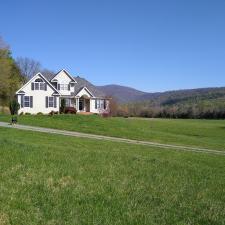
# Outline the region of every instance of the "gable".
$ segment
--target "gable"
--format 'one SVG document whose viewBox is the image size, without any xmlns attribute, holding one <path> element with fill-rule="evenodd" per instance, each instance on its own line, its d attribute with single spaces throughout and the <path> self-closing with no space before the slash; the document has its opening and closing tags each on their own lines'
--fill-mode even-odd
<svg viewBox="0 0 225 225">
<path fill-rule="evenodd" d="M 64 69 L 60 71 L 56 74 L 56 75 L 52 77 L 51 82 L 53 81 L 57 81 L 58 83 L 62 83 L 66 84 L 71 83 L 77 83 L 75 79 L 65 70 Z"/>
<path fill-rule="evenodd" d="M 45 84 L 46 82 L 47 87 L 48 87 L 56 94 L 60 95 L 60 94 L 52 85 L 41 73 L 38 73 L 33 77 L 25 84 L 16 92 L 16 94 L 20 94 L 25 91 L 26 92 L 31 90 L 31 84 L 37 80 L 41 79 L 42 80 L 43 80 Z"/>
<path fill-rule="evenodd" d="M 92 93 L 85 87 L 84 87 L 80 89 L 76 95 L 77 97 L 81 97 L 85 95 L 86 96 L 90 97 L 94 97 Z"/>
</svg>

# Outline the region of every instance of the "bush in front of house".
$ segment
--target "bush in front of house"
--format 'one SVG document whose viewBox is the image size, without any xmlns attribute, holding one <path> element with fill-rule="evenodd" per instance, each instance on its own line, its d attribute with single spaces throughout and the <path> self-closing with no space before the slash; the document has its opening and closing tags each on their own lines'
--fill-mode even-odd
<svg viewBox="0 0 225 225">
<path fill-rule="evenodd" d="M 107 118 L 111 116 L 110 113 L 106 112 L 102 112 L 104 113 L 101 113 L 101 115 L 103 118 Z"/>
<path fill-rule="evenodd" d="M 66 103 L 65 99 L 61 99 L 60 113 L 65 113 Z"/>
<path fill-rule="evenodd" d="M 41 112 L 39 112 L 35 115 L 43 115 L 43 113 Z"/>
<path fill-rule="evenodd" d="M 48 114 L 51 116 L 59 114 L 59 112 L 57 111 L 53 111 L 53 110 Z"/>
<path fill-rule="evenodd" d="M 17 115 L 18 113 L 19 108 L 20 110 L 20 106 L 16 99 L 12 99 L 14 100 L 10 101 L 9 107 L 11 115 Z"/>
<path fill-rule="evenodd" d="M 77 110 L 73 107 L 65 107 L 65 113 L 68 114 L 76 114 L 77 112 Z"/>
</svg>

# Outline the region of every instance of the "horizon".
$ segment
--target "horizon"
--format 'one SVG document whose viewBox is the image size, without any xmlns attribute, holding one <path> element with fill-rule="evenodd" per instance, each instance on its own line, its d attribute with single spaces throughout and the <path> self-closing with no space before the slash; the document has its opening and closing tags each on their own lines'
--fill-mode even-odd
<svg viewBox="0 0 225 225">
<path fill-rule="evenodd" d="M 126 86 L 118 84 L 109 84 L 101 85 L 97 85 L 93 84 L 98 87 L 111 86 L 109 85 L 115 86 L 119 86 L 127 88 L 129 88 L 133 89 L 137 91 L 144 92 L 145 95 L 146 94 L 163 93 L 168 92 L 185 91 L 203 89 L 216 89 L 225 88 L 225 86 L 219 86 L 203 87 L 194 88 L 178 89 L 174 89 L 162 91 L 160 91 L 146 92 L 142 90 L 140 90 L 130 86 Z"/>
<path fill-rule="evenodd" d="M 74 2 L 69 0 L 63 3 L 50 0 L 47 2 L 42 0 L 31 3 L 27 0 L 16 2 L 1 2 L 2 11 L 0 15 L 1 27 L 0 35 L 10 46 L 14 58 L 21 57 L 27 57 L 39 61 L 43 67 L 56 72 L 63 66 L 71 75 L 83 77 L 95 85 L 100 86 L 114 84 L 133 88 L 144 92 L 151 93 L 178 90 L 187 90 L 199 88 L 213 88 L 225 86 L 225 30 L 220 28 L 225 27 L 224 1 L 220 0 L 216 2 L 204 0 L 183 2 L 176 0 L 169 1 L 163 0 L 157 2 L 149 1 L 95 1 L 80 1 Z M 11 16 L 6 18 L 10 11 Z"/>
</svg>

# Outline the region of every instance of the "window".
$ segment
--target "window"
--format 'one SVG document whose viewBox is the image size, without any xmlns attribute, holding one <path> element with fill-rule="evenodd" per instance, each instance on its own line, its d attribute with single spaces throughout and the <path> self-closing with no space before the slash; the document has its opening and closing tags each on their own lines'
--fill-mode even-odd
<svg viewBox="0 0 225 225">
<path fill-rule="evenodd" d="M 37 82 L 42 82 L 44 81 L 40 78 L 38 78 L 34 81 Z"/>
<path fill-rule="evenodd" d="M 95 102 L 95 109 L 106 109 L 106 101 L 101 99 L 96 99 Z"/>
<path fill-rule="evenodd" d="M 24 107 L 30 107 L 30 96 L 24 96 Z"/>
<path fill-rule="evenodd" d="M 40 83 L 40 90 L 45 90 L 45 83 Z"/>
<path fill-rule="evenodd" d="M 35 88 L 33 89 L 38 90 L 39 90 L 39 83 L 33 83 L 36 85 L 34 86 Z"/>
<path fill-rule="evenodd" d="M 37 78 L 31 85 L 31 89 L 34 90 L 47 90 L 47 87 L 45 83 L 41 78 Z"/>
<path fill-rule="evenodd" d="M 49 97 L 48 102 L 48 107 L 54 107 L 54 97 Z"/>
<path fill-rule="evenodd" d="M 46 102 L 45 100 L 46 105 L 46 108 L 50 107 L 53 108 L 51 107 L 57 108 L 57 98 L 56 97 L 52 97 L 46 96 Z"/>
<path fill-rule="evenodd" d="M 60 88 L 60 90 L 69 90 L 69 85 L 67 84 L 59 84 Z"/>
<path fill-rule="evenodd" d="M 33 96 L 23 96 L 25 97 L 21 97 L 21 107 L 28 107 L 32 108 L 33 106 Z"/>
</svg>

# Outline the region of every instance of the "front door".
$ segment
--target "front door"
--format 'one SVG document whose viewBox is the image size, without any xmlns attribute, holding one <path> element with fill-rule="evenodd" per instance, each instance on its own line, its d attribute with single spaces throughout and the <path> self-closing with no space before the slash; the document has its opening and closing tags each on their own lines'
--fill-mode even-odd
<svg viewBox="0 0 225 225">
<path fill-rule="evenodd" d="M 79 111 L 83 111 L 84 109 L 84 100 L 85 99 L 81 98 L 79 100 Z"/>
</svg>

